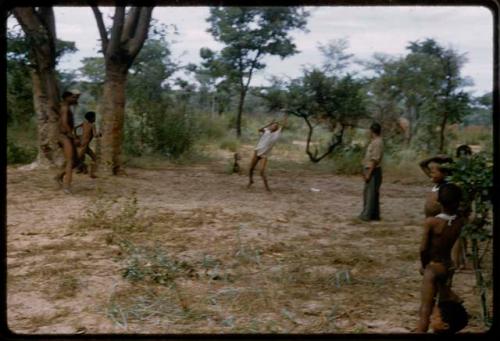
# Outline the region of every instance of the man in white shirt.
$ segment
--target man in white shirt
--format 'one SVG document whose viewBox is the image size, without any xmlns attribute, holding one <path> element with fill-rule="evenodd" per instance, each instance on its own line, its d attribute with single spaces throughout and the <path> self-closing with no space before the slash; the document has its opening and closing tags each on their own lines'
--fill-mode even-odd
<svg viewBox="0 0 500 341">
<path fill-rule="evenodd" d="M 272 149 L 279 138 L 281 136 L 282 130 L 287 124 L 288 115 L 286 115 L 282 124 L 274 121 L 274 120 L 269 124 L 259 129 L 259 131 L 262 135 L 257 145 L 254 150 L 254 154 L 251 163 L 249 173 L 249 181 L 248 188 L 253 184 L 253 172 L 259 161 L 262 160 L 262 165 L 261 169 L 260 174 L 263 180 L 267 191 L 271 192 L 270 191 L 265 173 L 269 156 Z"/>
</svg>

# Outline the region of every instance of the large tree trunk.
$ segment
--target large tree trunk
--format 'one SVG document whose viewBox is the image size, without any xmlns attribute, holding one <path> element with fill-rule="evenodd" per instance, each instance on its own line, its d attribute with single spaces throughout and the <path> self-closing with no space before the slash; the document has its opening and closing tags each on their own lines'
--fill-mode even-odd
<svg viewBox="0 0 500 341">
<path fill-rule="evenodd" d="M 102 49 L 106 65 L 106 78 L 101 102 L 102 122 L 102 140 L 100 141 L 98 158 L 101 166 L 114 175 L 122 173 L 122 148 L 124 124 L 125 98 L 125 90 L 128 71 L 147 38 L 153 7 L 133 7 L 126 13 L 125 7 L 116 7 L 111 32 L 107 31 L 102 18 L 102 14 L 96 6 L 92 7 L 97 24 L 101 39 Z"/>
<path fill-rule="evenodd" d="M 125 92 L 128 68 L 125 66 L 120 67 L 114 66 L 108 66 L 106 70 L 106 80 L 104 87 L 101 105 L 102 119 L 101 130 L 102 128 L 102 139 L 100 147 L 100 162 L 106 171 L 115 175 L 121 173 L 122 159 L 122 145 L 124 132 Z"/>
<path fill-rule="evenodd" d="M 55 57 L 56 53 L 55 48 L 56 37 L 53 11 L 51 7 L 40 7 L 37 12 L 33 7 L 15 7 L 14 14 L 24 31 L 31 44 L 30 58 L 33 62 L 35 69 L 32 73 L 33 86 L 34 104 L 39 124 L 38 128 L 39 150 L 39 154 L 36 162 L 29 166 L 33 168 L 41 166 L 58 166 L 62 157 L 62 151 L 58 144 L 59 98 L 59 90 L 55 67 L 56 62 Z"/>
</svg>

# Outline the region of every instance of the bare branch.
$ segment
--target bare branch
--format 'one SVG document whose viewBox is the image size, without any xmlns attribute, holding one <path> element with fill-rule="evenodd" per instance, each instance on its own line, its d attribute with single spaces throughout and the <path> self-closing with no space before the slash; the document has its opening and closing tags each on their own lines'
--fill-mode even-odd
<svg viewBox="0 0 500 341">
<path fill-rule="evenodd" d="M 116 7 L 114 16 L 113 21 L 113 26 L 112 26 L 110 39 L 106 50 L 105 51 L 105 55 L 108 56 L 115 54 L 119 49 L 121 41 L 121 36 L 124 24 L 125 12 L 125 7 Z"/>
<path fill-rule="evenodd" d="M 129 57 L 130 55 L 133 59 L 138 54 L 144 43 L 148 35 L 151 19 L 152 15 L 153 7 L 141 7 L 140 11 L 139 20 L 135 32 L 133 32 L 133 37 L 130 41 L 128 48 Z"/>
<path fill-rule="evenodd" d="M 105 54 L 107 49 L 108 43 L 108 39 L 106 29 L 102 18 L 102 14 L 99 10 L 97 6 L 91 6 L 95 16 L 97 24 L 101 39 L 102 48 L 103 54 Z"/>
<path fill-rule="evenodd" d="M 53 7 L 46 7 L 42 6 L 39 10 L 39 17 L 49 33 L 51 34 L 51 38 L 55 45 L 56 38 L 55 19 L 54 14 Z"/>
<path fill-rule="evenodd" d="M 133 33 L 134 33 L 137 27 L 139 16 L 141 9 L 140 7 L 133 7 L 128 14 L 125 23 L 121 37 L 121 41 L 122 43 L 126 43 L 127 41 L 133 37 Z"/>
<path fill-rule="evenodd" d="M 317 157 L 318 151 L 317 147 L 315 147 L 315 151 L 311 153 L 310 147 L 310 143 L 314 129 L 306 115 L 301 116 L 306 122 L 308 126 L 309 130 L 307 138 L 306 152 L 312 162 L 317 163 L 334 151 L 334 149 L 342 143 L 343 136 L 346 125 L 341 125 L 341 130 L 334 136 L 335 140 L 334 142 L 332 138 L 332 141 L 327 150 L 321 156 Z"/>
</svg>

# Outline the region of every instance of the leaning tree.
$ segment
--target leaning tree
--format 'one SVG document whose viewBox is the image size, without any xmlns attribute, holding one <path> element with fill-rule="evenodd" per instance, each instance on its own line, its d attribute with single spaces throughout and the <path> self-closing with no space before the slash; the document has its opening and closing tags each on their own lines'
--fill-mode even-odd
<svg viewBox="0 0 500 341">
<path fill-rule="evenodd" d="M 312 162 L 317 163 L 330 154 L 343 143 L 344 134 L 347 127 L 355 127 L 360 119 L 368 117 L 366 106 L 366 98 L 363 82 L 348 74 L 340 77 L 335 75 L 328 75 L 321 70 L 315 68 L 308 70 L 304 70 L 304 75 L 289 82 L 277 81 L 262 92 L 261 96 L 267 100 L 269 110 L 279 110 L 302 118 L 308 126 L 308 132 L 306 146 L 306 152 Z M 321 152 L 316 147 L 312 150 L 311 143 L 315 128 L 320 125 L 327 127 L 332 133 L 332 137 L 325 150 Z"/>
<path fill-rule="evenodd" d="M 107 30 L 101 13 L 97 6 L 92 6 L 100 35 L 105 64 L 105 82 L 101 102 L 102 126 L 102 138 L 100 148 L 100 162 L 109 171 L 116 175 L 122 171 L 122 146 L 124 131 L 125 93 L 128 71 L 142 47 L 147 38 L 152 16 L 153 7 L 132 7 L 127 9 L 123 7 L 116 7 L 111 28 Z"/>
<path fill-rule="evenodd" d="M 66 51 L 75 51 L 74 44 L 57 40 L 56 34 L 54 13 L 52 7 L 14 7 L 12 12 L 25 34 L 25 47 L 28 47 L 28 54 L 27 58 L 32 69 L 31 75 L 33 84 L 33 100 L 38 122 L 38 142 L 39 150 L 37 160 L 34 165 L 44 167 L 56 164 L 58 160 L 62 158 L 62 153 L 58 143 L 59 99 L 59 87 L 57 78 L 56 65 L 57 57 Z"/>
</svg>

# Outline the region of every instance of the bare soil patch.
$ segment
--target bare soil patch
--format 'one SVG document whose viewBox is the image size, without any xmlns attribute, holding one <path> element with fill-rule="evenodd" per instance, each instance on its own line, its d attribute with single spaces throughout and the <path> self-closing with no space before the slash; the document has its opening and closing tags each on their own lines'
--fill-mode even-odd
<svg viewBox="0 0 500 341">
<path fill-rule="evenodd" d="M 92 178 L 75 175 L 73 196 L 56 189 L 51 172 L 22 170 L 9 167 L 7 173 L 8 326 L 15 333 L 373 333 L 409 332 L 416 326 L 420 295 L 418 248 L 420 236 L 425 185 L 404 184 L 387 177 L 382 186 L 382 222 L 366 223 L 355 219 L 361 208 L 362 183 L 358 177 L 337 176 L 323 169 L 274 167 L 270 160 L 269 179 L 273 193 L 266 193 L 257 172 L 254 187 L 246 189 L 247 176 L 226 174 L 229 152 L 225 159 L 190 165 L 163 164 L 153 169 L 127 168 L 128 176 Z M 454 285 L 472 318 L 466 332 L 486 331 L 480 320 L 480 307 L 471 270 L 455 274 Z"/>
</svg>

